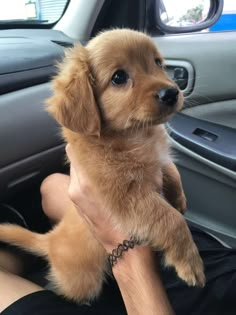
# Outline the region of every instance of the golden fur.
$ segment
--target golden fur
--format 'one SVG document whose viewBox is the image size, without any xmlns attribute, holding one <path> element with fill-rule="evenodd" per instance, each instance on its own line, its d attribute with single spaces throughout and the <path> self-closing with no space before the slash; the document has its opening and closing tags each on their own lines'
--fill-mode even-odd
<svg viewBox="0 0 236 315">
<path fill-rule="evenodd" d="M 117 223 L 117 228 L 125 233 L 145 242 L 155 250 L 163 250 L 166 265 L 174 266 L 178 275 L 190 285 L 204 286 L 205 280 L 202 261 L 181 212 L 185 211 L 186 203 L 178 171 L 171 160 L 168 139 L 163 123 L 182 107 L 183 97 L 180 92 L 175 106 L 161 106 L 157 93 L 163 88 L 176 87 L 161 66 L 155 63 L 155 58 L 162 62 L 162 57 L 149 37 L 139 32 L 124 29 L 104 32 L 93 39 L 84 47 L 79 45 L 68 51 L 58 74 L 53 81 L 54 94 L 48 101 L 48 110 L 63 127 L 63 135 L 66 141 L 73 146 L 79 163 L 86 171 L 98 194 L 102 195 L 107 209 Z M 58 225 L 51 231 L 44 235 L 34 233 L 20 227 L 5 224 L 0 226 L 0 240 L 10 242 L 47 258 L 51 269 L 50 278 L 60 293 L 73 300 L 80 301 L 91 299 L 97 296 L 101 290 L 107 267 L 106 253 L 100 244 L 94 239 L 86 225 L 72 206 Z M 112 76 L 119 69 L 125 70 L 130 76 L 125 84 L 118 86 L 111 83 Z"/>
</svg>

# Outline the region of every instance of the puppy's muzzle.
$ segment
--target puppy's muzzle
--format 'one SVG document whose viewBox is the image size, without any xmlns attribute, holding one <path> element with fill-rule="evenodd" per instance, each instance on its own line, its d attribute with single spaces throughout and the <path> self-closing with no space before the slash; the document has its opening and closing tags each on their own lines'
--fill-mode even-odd
<svg viewBox="0 0 236 315">
<path fill-rule="evenodd" d="M 178 100 L 179 91 L 177 88 L 171 87 L 167 87 L 169 88 L 164 88 L 159 91 L 156 96 L 161 104 L 161 105 L 165 105 L 169 107 L 171 107 L 175 106 Z"/>
</svg>

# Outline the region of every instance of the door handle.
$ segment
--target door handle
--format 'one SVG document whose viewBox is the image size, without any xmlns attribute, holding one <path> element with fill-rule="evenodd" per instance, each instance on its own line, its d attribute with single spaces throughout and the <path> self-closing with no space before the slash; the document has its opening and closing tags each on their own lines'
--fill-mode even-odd
<svg viewBox="0 0 236 315">
<path fill-rule="evenodd" d="M 167 73 L 172 80 L 175 81 L 185 96 L 189 95 L 192 91 L 194 84 L 194 69 L 190 62 L 179 60 L 174 60 L 168 59 L 165 61 L 166 67 L 166 69 Z"/>
</svg>

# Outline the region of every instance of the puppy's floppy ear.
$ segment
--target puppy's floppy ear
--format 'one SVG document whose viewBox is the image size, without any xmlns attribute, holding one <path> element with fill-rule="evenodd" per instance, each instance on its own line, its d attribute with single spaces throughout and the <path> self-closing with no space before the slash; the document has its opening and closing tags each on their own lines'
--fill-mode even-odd
<svg viewBox="0 0 236 315">
<path fill-rule="evenodd" d="M 100 135 L 101 123 L 98 110 L 93 92 L 91 76 L 88 63 L 88 53 L 86 49 L 80 45 L 78 45 L 67 52 L 64 62 L 59 67 L 59 72 L 53 81 L 53 88 L 54 94 L 51 98 L 47 100 L 47 110 L 61 125 L 75 132 L 81 132 L 90 135 Z"/>
</svg>

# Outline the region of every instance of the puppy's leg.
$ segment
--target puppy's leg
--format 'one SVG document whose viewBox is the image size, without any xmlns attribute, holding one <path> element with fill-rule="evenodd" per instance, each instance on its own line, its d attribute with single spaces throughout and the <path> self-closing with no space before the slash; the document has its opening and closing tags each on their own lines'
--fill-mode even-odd
<svg viewBox="0 0 236 315">
<path fill-rule="evenodd" d="M 126 218 L 126 222 L 125 229 L 139 240 L 143 240 L 155 250 L 160 250 L 164 252 L 165 262 L 167 266 L 173 266 L 176 270 L 178 276 L 188 283 L 191 287 L 196 285 L 201 287 L 205 285 L 205 280 L 203 264 L 197 248 L 193 240 L 184 217 L 156 192 L 149 193 L 147 192 L 142 194 L 135 205 L 135 217 L 133 213 Z"/>
<path fill-rule="evenodd" d="M 92 300 L 100 294 L 104 280 L 108 265 L 107 262 L 107 254 L 102 246 L 94 237 L 90 231 L 85 221 L 81 218 L 76 210 L 73 207 L 68 210 L 62 221 L 50 233 L 50 237 L 48 257 L 51 267 L 49 278 L 54 286 L 57 292 L 77 302 L 82 302 Z"/>
<path fill-rule="evenodd" d="M 170 204 L 176 209 L 183 214 L 186 210 L 186 198 L 183 189 L 179 172 L 178 172 L 177 168 L 174 163 L 169 163 L 164 166 L 162 170 L 163 174 L 163 192 L 165 197 Z"/>
<path fill-rule="evenodd" d="M 51 231 L 46 234 L 38 234 L 16 225 L 8 224 L 0 224 L 0 241 L 21 247 L 25 250 L 40 256 L 44 256 L 48 261 L 50 269 L 49 279 L 56 291 L 69 299 L 79 302 L 91 300 L 97 297 L 101 291 L 107 267 L 107 256 L 104 249 L 93 236 L 84 222 L 75 210 L 70 209 L 59 224 Z"/>
<path fill-rule="evenodd" d="M 167 202 L 160 197 L 156 201 L 156 207 L 157 211 L 160 211 L 160 218 L 156 220 L 151 229 L 151 243 L 154 248 L 158 248 L 164 251 L 165 262 L 167 266 L 174 266 L 179 277 L 185 281 L 191 286 L 198 286 L 203 287 L 205 284 L 205 279 L 203 263 L 192 237 L 184 217 L 167 203 Z"/>
<path fill-rule="evenodd" d="M 27 251 L 40 256 L 47 256 L 48 252 L 48 239 L 47 234 L 41 234 L 30 231 L 20 226 L 12 224 L 8 224 L 4 223 L 5 224 L 0 224 L 0 241 L 8 243 L 22 248 L 26 250 Z"/>
</svg>

